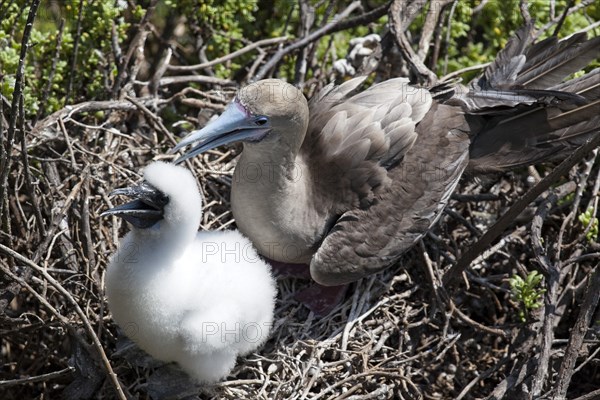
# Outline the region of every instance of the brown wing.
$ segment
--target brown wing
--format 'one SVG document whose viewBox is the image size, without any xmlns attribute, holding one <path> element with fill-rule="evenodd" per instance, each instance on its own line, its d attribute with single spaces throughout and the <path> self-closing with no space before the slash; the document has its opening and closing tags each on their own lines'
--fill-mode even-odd
<svg viewBox="0 0 600 400">
<path fill-rule="evenodd" d="M 425 115 L 432 103 L 431 96 L 427 90 L 410 86 L 407 79 L 394 79 L 377 84 L 358 94 L 351 94 L 366 79 L 362 77 L 353 79 L 337 87 L 329 86 L 316 95 L 309 104 L 311 118 L 300 156 L 304 159 L 313 178 L 316 198 L 328 198 L 338 214 L 355 207 L 366 207 L 373 201 L 375 193 L 391 183 L 387 170 L 399 161 L 413 145 L 417 137 L 415 126 Z"/>
<path fill-rule="evenodd" d="M 352 209 L 341 216 L 327 235 L 311 262 L 310 268 L 313 279 L 324 285 L 337 285 L 351 282 L 384 269 L 423 236 L 439 217 L 468 162 L 469 141 L 467 124 L 459 108 L 435 103 L 416 129 L 416 139 L 412 147 L 406 151 L 400 163 L 389 170 L 388 177 L 392 182 L 379 192 L 370 207 L 363 209 Z"/>
</svg>

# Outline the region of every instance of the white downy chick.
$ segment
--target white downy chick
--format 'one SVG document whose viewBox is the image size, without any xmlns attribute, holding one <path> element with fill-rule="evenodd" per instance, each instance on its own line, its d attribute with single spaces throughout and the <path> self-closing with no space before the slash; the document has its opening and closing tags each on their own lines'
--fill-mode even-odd
<svg viewBox="0 0 600 400">
<path fill-rule="evenodd" d="M 133 201 L 106 211 L 103 215 L 118 215 L 133 225 L 132 230 L 121 240 L 118 250 L 111 259 L 105 278 L 106 293 L 110 310 L 115 321 L 138 346 L 157 359 L 167 362 L 175 362 L 196 381 L 207 383 L 215 382 L 227 376 L 235 365 L 236 356 L 250 353 L 266 341 L 272 325 L 276 286 L 268 265 L 260 258 L 249 240 L 236 231 L 197 231 L 200 222 L 202 201 L 195 179 L 187 169 L 162 162 L 154 162 L 145 168 L 143 184 L 118 190 L 112 193 L 133 197 Z"/>
</svg>

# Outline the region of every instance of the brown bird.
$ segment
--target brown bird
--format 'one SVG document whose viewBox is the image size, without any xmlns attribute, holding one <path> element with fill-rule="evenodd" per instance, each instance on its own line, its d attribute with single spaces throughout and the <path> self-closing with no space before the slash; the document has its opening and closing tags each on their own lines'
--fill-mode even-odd
<svg viewBox="0 0 600 400">
<path fill-rule="evenodd" d="M 359 91 L 366 77 L 354 78 L 338 86 L 328 85 L 308 102 L 298 89 L 280 80 L 262 80 L 243 88 L 221 116 L 204 128 L 190 133 L 174 150 L 198 142 L 178 162 L 220 145 L 240 141 L 245 143 L 232 180 L 231 207 L 239 230 L 251 240 L 262 255 L 281 263 L 310 264 L 310 275 L 318 284 L 327 286 L 344 285 L 381 270 L 393 263 L 431 228 L 439 218 L 464 171 L 479 172 L 498 171 L 560 157 L 600 131 L 600 68 L 564 83 L 566 77 L 586 66 L 599 55 L 600 38 L 587 40 L 585 34 L 576 34 L 562 41 L 552 37 L 532 45 L 533 23 L 520 30 L 479 78 L 467 86 L 443 84 L 428 89 L 411 86 L 405 78 L 390 79 Z M 325 312 L 342 292 L 341 287 L 331 295 L 313 288 L 303 295 L 317 312 Z"/>
</svg>

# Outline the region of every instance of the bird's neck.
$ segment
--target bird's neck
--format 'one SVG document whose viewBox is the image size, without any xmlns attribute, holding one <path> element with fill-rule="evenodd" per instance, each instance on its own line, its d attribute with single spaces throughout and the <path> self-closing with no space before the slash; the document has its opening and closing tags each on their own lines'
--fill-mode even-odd
<svg viewBox="0 0 600 400">
<path fill-rule="evenodd" d="M 179 224 L 167 224 L 164 220 L 159 222 L 149 229 L 134 229 L 129 234 L 128 243 L 132 246 L 129 251 L 133 250 L 137 252 L 140 258 L 147 260 L 161 260 L 161 262 L 152 263 L 157 270 L 167 269 L 172 265 L 171 261 L 175 260 L 181 256 L 195 239 L 197 228 L 191 224 L 183 222 Z M 147 273 L 151 271 L 144 271 Z"/>
<path fill-rule="evenodd" d="M 236 177 L 245 181 L 259 182 L 264 185 L 266 184 L 276 186 L 287 185 L 298 180 L 296 175 L 299 171 L 298 158 L 299 146 L 295 145 L 281 144 L 276 145 L 264 144 L 244 146 L 244 150 L 241 155 L 235 170 Z"/>
<path fill-rule="evenodd" d="M 235 170 L 231 194 L 232 211 L 239 230 L 251 239 L 261 254 L 272 259 L 283 262 L 306 263 L 310 260 L 315 239 L 323 229 L 323 224 L 326 219 L 312 203 L 310 189 L 310 175 L 306 164 L 301 157 L 296 157 L 291 151 L 282 156 L 283 153 L 272 151 L 263 154 L 253 151 L 243 151 Z M 272 156 L 279 154 L 279 158 Z"/>
</svg>

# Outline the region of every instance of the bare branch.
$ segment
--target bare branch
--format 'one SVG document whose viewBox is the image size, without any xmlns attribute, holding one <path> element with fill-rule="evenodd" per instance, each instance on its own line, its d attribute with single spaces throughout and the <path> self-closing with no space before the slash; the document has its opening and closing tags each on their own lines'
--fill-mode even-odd
<svg viewBox="0 0 600 400">
<path fill-rule="evenodd" d="M 46 281 L 47 281 L 72 304 L 76 312 L 81 319 L 97 351 L 103 362 L 104 366 L 111 381 L 120 400 L 127 400 L 116 375 L 113 371 L 109 361 L 99 340 L 89 320 L 77 302 L 69 292 L 43 268 L 20 254 L 1 244 L 0 245 L 0 250 L 8 256 L 12 257 L 30 267 L 43 276 Z"/>
<path fill-rule="evenodd" d="M 492 241 L 500 235 L 528 205 L 552 185 L 558 178 L 566 173 L 587 154 L 600 144 L 600 135 L 596 135 L 580 147 L 556 167 L 545 177 L 532 188 L 522 197 L 512 205 L 508 211 L 475 243 L 465 252 L 457 262 L 444 276 L 444 285 L 448 286 L 454 282 L 460 275 L 480 253 L 492 243 Z"/>
<path fill-rule="evenodd" d="M 321 28 L 313 32 L 307 36 L 280 50 L 264 65 L 259 70 L 253 78 L 255 81 L 263 79 L 269 72 L 283 57 L 291 52 L 304 46 L 313 41 L 320 39 L 321 37 L 334 31 L 335 27 L 341 23 L 341 21 L 348 17 L 352 12 L 361 7 L 360 1 L 354 1 L 345 9 L 334 17 L 332 21 Z"/>
<path fill-rule="evenodd" d="M 417 56 L 423 63 L 427 56 L 431 42 L 432 36 L 440 18 L 442 10 L 446 5 L 450 4 L 453 0 L 441 0 L 430 3 L 425 22 L 422 28 L 417 52 Z"/>
<path fill-rule="evenodd" d="M 597 265 L 589 276 L 584 298 L 579 311 L 579 315 L 572 330 L 564 357 L 562 361 L 557 380 L 554 386 L 554 398 L 565 398 L 574 370 L 576 360 L 578 356 L 590 323 L 593 314 L 600 300 L 600 269 Z"/>
<path fill-rule="evenodd" d="M 403 56 L 417 77 L 418 81 L 428 86 L 430 86 L 437 82 L 437 76 L 430 70 L 427 67 L 412 48 L 410 43 L 404 32 L 406 28 L 402 23 L 402 17 L 406 4 L 406 0 L 394 0 L 391 6 L 390 5 L 389 15 L 391 23 L 390 28 Z"/>
<path fill-rule="evenodd" d="M 525 24 L 528 24 L 532 19 L 528 9 L 528 0 L 519 0 L 519 8 Z"/>
<path fill-rule="evenodd" d="M 16 127 L 23 90 L 23 78 L 25 66 L 25 60 L 29 44 L 28 44 L 36 14 L 41 0 L 33 0 L 30 6 L 27 20 L 23 34 L 21 45 L 19 61 L 16 74 L 10 113 L 9 118 L 9 124 L 6 136 L 6 141 L 0 144 L 4 149 L 0 155 L 2 155 L 0 162 L 0 199 L 4 199 L 6 195 L 8 175 L 11 163 L 10 158 L 12 150 Z M 2 214 L 4 207 L 0 205 L 0 222 L 2 219 Z M 1 129 L 0 133 L 3 133 Z"/>
<path fill-rule="evenodd" d="M 246 46 L 238 50 L 205 63 L 190 65 L 168 65 L 167 69 L 173 71 L 193 71 L 211 67 L 215 65 L 218 65 L 226 62 L 243 55 L 253 50 L 262 46 L 268 46 L 283 43 L 289 39 L 286 35 L 282 37 L 270 38 L 257 41 Z"/>
</svg>

